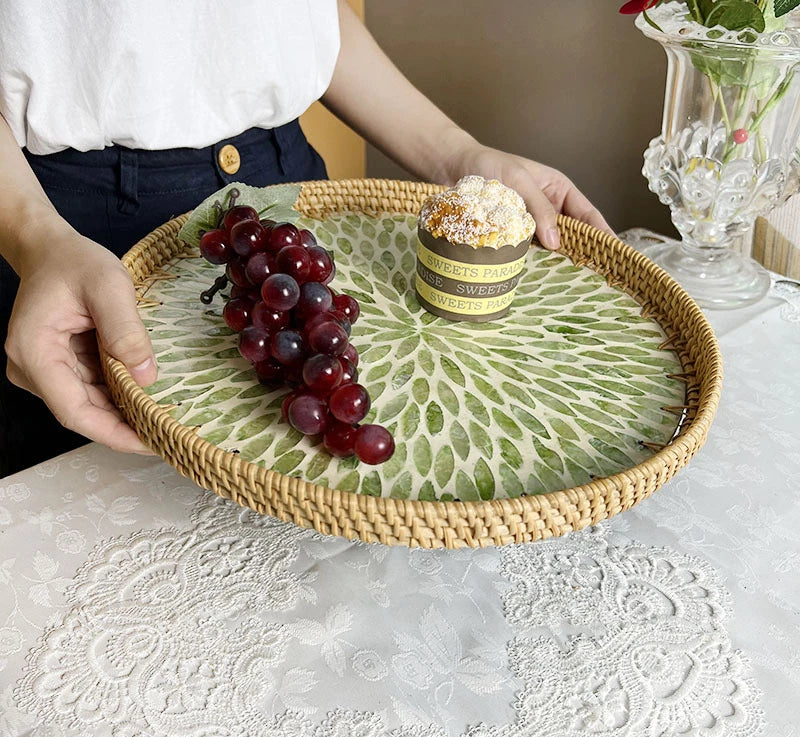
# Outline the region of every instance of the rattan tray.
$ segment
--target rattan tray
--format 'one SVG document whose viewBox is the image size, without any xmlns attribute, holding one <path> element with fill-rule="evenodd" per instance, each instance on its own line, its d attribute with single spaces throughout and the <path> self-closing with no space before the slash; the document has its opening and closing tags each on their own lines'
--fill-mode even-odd
<svg viewBox="0 0 800 737">
<path fill-rule="evenodd" d="M 684 401 L 667 409 L 680 415 L 673 437 L 663 446 L 654 446 L 647 458 L 620 471 L 567 488 L 511 498 L 496 498 L 485 501 L 429 501 L 374 496 L 333 489 L 263 467 L 200 437 L 195 427 L 177 420 L 135 383 L 123 365 L 101 352 L 103 367 L 113 400 L 140 437 L 183 475 L 224 497 L 257 511 L 326 533 L 372 542 L 427 547 L 487 546 L 538 540 L 579 529 L 624 511 L 659 488 L 690 460 L 703 443 L 718 403 L 722 378 L 721 358 L 713 332 L 697 305 L 665 272 L 618 240 L 570 218 L 559 217 L 563 253 L 577 266 L 584 266 L 605 277 L 610 286 L 631 296 L 641 307 L 641 313 L 664 331 L 663 347 L 677 355 L 681 369 L 673 377 L 681 381 Z M 317 220 L 352 212 L 377 217 L 385 213 L 416 214 L 425 198 L 439 188 L 433 185 L 383 180 L 305 182 L 295 208 L 304 215 Z M 186 215 L 166 223 L 138 243 L 122 260 L 142 295 L 163 273 L 162 268 L 186 250 L 177 236 Z"/>
</svg>

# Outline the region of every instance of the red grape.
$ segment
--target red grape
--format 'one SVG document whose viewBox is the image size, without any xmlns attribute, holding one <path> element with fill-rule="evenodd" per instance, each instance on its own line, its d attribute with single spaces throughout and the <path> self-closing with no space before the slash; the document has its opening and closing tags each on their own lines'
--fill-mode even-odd
<svg viewBox="0 0 800 737">
<path fill-rule="evenodd" d="M 353 365 L 355 367 L 357 367 L 359 362 L 359 357 L 357 349 L 349 342 L 342 356 L 342 358 L 349 360 Z M 255 314 L 254 319 L 255 321 Z"/>
<path fill-rule="evenodd" d="M 358 380 L 358 371 L 355 365 L 348 359 L 343 356 L 339 358 L 343 371 L 341 385 L 350 384 L 355 384 Z"/>
<path fill-rule="evenodd" d="M 312 246 L 307 249 L 307 253 L 310 259 L 310 270 L 309 279 L 315 281 L 324 282 L 331 274 L 333 270 L 333 262 L 327 250 L 319 246 Z"/>
<path fill-rule="evenodd" d="M 360 384 L 350 384 L 337 388 L 330 396 L 328 402 L 330 412 L 339 421 L 353 425 L 362 421 L 368 412 L 371 404 L 369 395 L 366 389 Z"/>
<path fill-rule="evenodd" d="M 276 384 L 281 382 L 284 377 L 284 367 L 272 358 L 269 358 L 255 363 L 254 367 L 257 375 L 260 381 L 265 384 Z"/>
<path fill-rule="evenodd" d="M 240 332 L 246 328 L 251 322 L 251 317 L 253 306 L 249 299 L 245 297 L 241 297 L 228 300 L 223 309 L 223 318 L 228 326 L 236 332 Z"/>
<path fill-rule="evenodd" d="M 302 360 L 285 368 L 285 381 L 287 385 L 292 388 L 305 389 L 303 385 L 302 370 Z"/>
<path fill-rule="evenodd" d="M 347 317 L 341 310 L 333 309 L 328 313 L 332 319 L 342 326 L 348 336 L 351 334 L 351 324 Z"/>
<path fill-rule="evenodd" d="M 340 384 L 342 377 L 342 367 L 337 358 L 322 354 L 316 354 L 307 359 L 303 366 L 302 376 L 305 384 L 312 393 L 319 396 L 327 396 Z"/>
<path fill-rule="evenodd" d="M 247 260 L 244 272 L 249 283 L 256 286 L 260 286 L 273 271 L 274 264 L 271 256 L 264 252 L 256 252 Z"/>
<path fill-rule="evenodd" d="M 287 394 L 281 404 L 281 413 L 282 419 L 286 422 L 288 422 L 288 409 L 290 404 L 298 397 L 307 393 L 304 389 L 296 389 Z"/>
<path fill-rule="evenodd" d="M 232 228 L 230 234 L 231 246 L 236 253 L 245 258 L 250 256 L 257 251 L 262 250 L 265 244 L 267 233 L 257 220 L 244 220 L 235 224 Z"/>
<path fill-rule="evenodd" d="M 212 264 L 219 265 L 227 263 L 234 255 L 228 235 L 224 230 L 219 229 L 215 229 L 205 232 L 200 240 L 199 244 L 201 255 Z"/>
<path fill-rule="evenodd" d="M 291 276 L 300 284 L 308 280 L 311 269 L 311 260 L 306 249 L 299 245 L 291 245 L 283 248 L 277 255 L 275 262 L 276 270 L 287 274 Z"/>
<path fill-rule="evenodd" d="M 316 281 L 309 281 L 301 285 L 300 290 L 300 296 L 296 308 L 296 313 L 300 319 L 306 321 L 315 315 L 322 313 L 326 313 L 331 307 L 333 303 L 333 298 L 328 287 Z"/>
<path fill-rule="evenodd" d="M 250 326 L 243 329 L 239 337 L 239 350 L 242 356 L 253 363 L 257 363 L 266 360 L 270 355 L 270 334 L 253 326 Z"/>
<path fill-rule="evenodd" d="M 303 434 L 312 435 L 324 432 L 328 424 L 328 412 L 324 401 L 312 395 L 302 394 L 289 404 L 287 413 L 290 425 Z"/>
<path fill-rule="evenodd" d="M 351 324 L 355 324 L 360 314 L 360 308 L 358 302 L 351 296 L 347 294 L 339 294 L 334 297 L 333 302 L 334 310 L 341 311 Z"/>
<path fill-rule="evenodd" d="M 258 221 L 258 214 L 255 209 L 249 206 L 235 206 L 227 211 L 223 218 L 223 227 L 230 232 L 234 225 L 245 220 L 251 220 Z"/>
<path fill-rule="evenodd" d="M 302 240 L 299 231 L 293 224 L 286 222 L 276 223 L 268 232 L 266 241 L 268 250 L 274 253 L 279 252 L 283 247 L 291 245 L 301 245 Z"/>
<path fill-rule="evenodd" d="M 284 311 L 292 309 L 298 302 L 300 295 L 300 289 L 296 280 L 287 274 L 277 273 L 269 276 L 263 283 L 261 289 L 261 295 L 264 302 L 271 310 Z"/>
<path fill-rule="evenodd" d="M 289 325 L 289 312 L 271 310 L 263 301 L 259 301 L 254 307 L 252 311 L 251 320 L 253 325 L 261 329 L 271 333 L 286 327 Z"/>
<path fill-rule="evenodd" d="M 303 330 L 306 336 L 307 337 L 314 328 L 324 322 L 328 322 L 332 320 L 329 312 L 318 312 L 320 313 L 313 314 L 303 321 Z"/>
<path fill-rule="evenodd" d="M 309 345 L 312 351 L 333 356 L 339 356 L 343 354 L 348 342 L 348 337 L 344 328 L 335 321 L 324 321 L 317 325 L 309 332 L 308 337 Z"/>
<path fill-rule="evenodd" d="M 232 284 L 242 287 L 250 288 L 253 286 L 247 277 L 245 269 L 246 263 L 240 256 L 234 255 L 232 259 L 226 264 L 226 275 Z"/>
<path fill-rule="evenodd" d="M 270 341 L 270 353 L 279 362 L 287 366 L 300 363 L 305 356 L 305 342 L 301 334 L 295 330 L 287 329 L 282 329 L 273 334 Z"/>
<path fill-rule="evenodd" d="M 231 288 L 230 294 L 231 298 L 239 298 L 241 297 L 250 300 L 253 305 L 260 301 L 261 297 L 257 289 L 250 285 L 243 287 L 234 284 Z"/>
<path fill-rule="evenodd" d="M 299 232 L 302 245 L 308 248 L 317 245 L 317 241 L 315 237 L 311 231 L 307 229 L 301 229 Z"/>
<path fill-rule="evenodd" d="M 350 425 L 336 421 L 330 424 L 323 437 L 323 445 L 330 454 L 342 458 L 352 456 L 354 452 L 354 445 L 357 429 Z"/>
<path fill-rule="evenodd" d="M 393 455 L 395 448 L 394 439 L 387 429 L 379 425 L 373 424 L 366 424 L 359 427 L 356 433 L 354 447 L 354 452 L 361 462 L 372 465 L 383 463 Z"/>
</svg>

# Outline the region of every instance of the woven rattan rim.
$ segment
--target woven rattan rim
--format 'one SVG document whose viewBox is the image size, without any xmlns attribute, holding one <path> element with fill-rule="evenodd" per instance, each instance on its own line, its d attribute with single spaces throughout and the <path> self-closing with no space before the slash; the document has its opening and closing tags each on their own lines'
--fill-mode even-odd
<svg viewBox="0 0 800 737">
<path fill-rule="evenodd" d="M 535 496 L 470 502 L 436 502 L 375 497 L 334 490 L 270 471 L 214 446 L 174 419 L 136 384 L 125 367 L 101 350 L 103 370 L 114 401 L 145 443 L 185 476 L 221 496 L 265 514 L 328 534 L 366 541 L 424 547 L 473 547 L 533 541 L 577 530 L 625 511 L 668 481 L 702 447 L 719 401 L 722 379 L 722 360 L 714 333 L 698 306 L 663 270 L 619 240 L 574 219 L 559 216 L 562 251 L 578 265 L 585 265 L 606 277 L 610 285 L 622 289 L 642 305 L 642 314 L 658 322 L 669 337 L 663 346 L 677 352 L 684 370 L 678 377 L 686 383 L 686 405 L 673 409 L 684 416 L 677 437 L 647 460 L 612 476 L 596 479 L 588 484 Z M 377 216 L 383 213 L 417 213 L 426 196 L 441 189 L 436 185 L 390 180 L 353 180 L 305 182 L 295 208 L 309 217 L 320 218 L 339 213 L 357 211 Z M 170 221 L 147 236 L 125 255 L 123 262 L 137 285 L 144 289 L 164 264 L 185 249 L 176 236 L 187 215 Z"/>
</svg>

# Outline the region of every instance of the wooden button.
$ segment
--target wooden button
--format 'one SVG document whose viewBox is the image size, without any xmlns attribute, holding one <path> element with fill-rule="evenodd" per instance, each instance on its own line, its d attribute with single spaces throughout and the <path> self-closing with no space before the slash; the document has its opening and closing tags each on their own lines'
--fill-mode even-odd
<svg viewBox="0 0 800 737">
<path fill-rule="evenodd" d="M 232 144 L 227 144 L 221 148 L 218 154 L 218 161 L 221 168 L 227 174 L 234 174 L 240 169 L 241 159 L 238 150 Z"/>
</svg>

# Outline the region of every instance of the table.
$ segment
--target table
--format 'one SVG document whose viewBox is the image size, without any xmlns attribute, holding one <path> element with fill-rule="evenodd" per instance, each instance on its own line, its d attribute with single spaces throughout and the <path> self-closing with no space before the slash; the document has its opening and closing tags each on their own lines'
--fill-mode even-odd
<svg viewBox="0 0 800 737">
<path fill-rule="evenodd" d="M 194 486 L 158 459 L 122 455 L 92 444 L 0 481 L 0 735 L 233 736 L 409 737 L 547 735 L 688 735 L 789 737 L 800 734 L 800 457 L 800 285 L 775 278 L 769 298 L 746 310 L 708 313 L 724 351 L 724 396 L 704 449 L 674 480 L 632 510 L 590 529 L 548 542 L 473 551 L 429 551 L 382 547 L 327 537 L 253 514 Z"/>
</svg>

